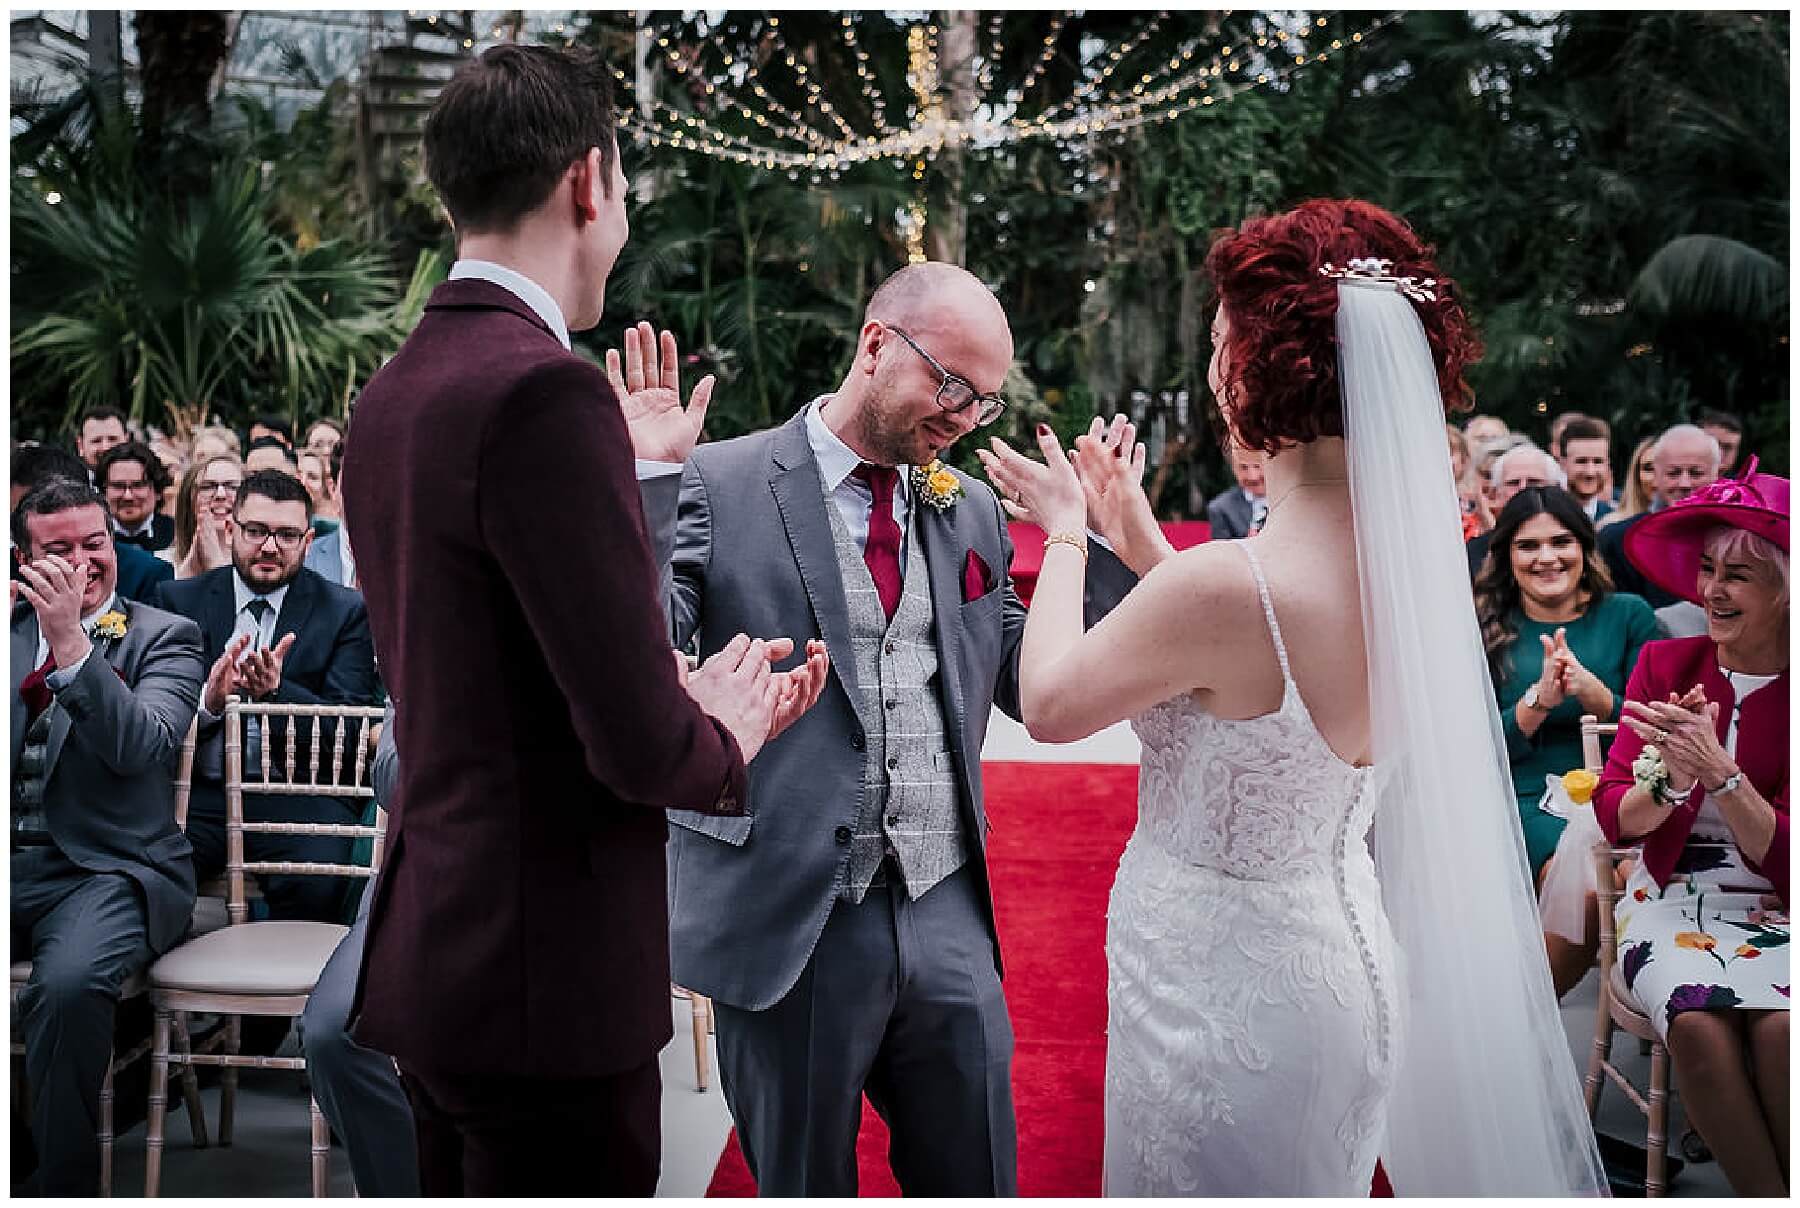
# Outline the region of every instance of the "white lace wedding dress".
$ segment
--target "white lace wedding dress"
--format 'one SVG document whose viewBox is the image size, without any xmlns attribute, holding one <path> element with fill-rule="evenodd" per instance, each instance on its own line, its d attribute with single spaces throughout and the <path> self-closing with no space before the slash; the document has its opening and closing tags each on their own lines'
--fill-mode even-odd
<svg viewBox="0 0 1800 1208">
<path fill-rule="evenodd" d="M 1143 743 L 1138 824 L 1120 863 L 1108 911 L 1109 1016 L 1103 1186 L 1107 1195 L 1368 1195 L 1403 1037 L 1401 959 L 1388 927 L 1366 840 L 1375 805 L 1375 770 L 1347 765 L 1326 744 L 1298 691 L 1260 565 L 1250 544 L 1238 543 L 1251 563 L 1284 681 L 1282 705 L 1274 712 L 1248 720 L 1215 719 L 1185 695 L 1151 708 L 1132 723 Z"/>
</svg>

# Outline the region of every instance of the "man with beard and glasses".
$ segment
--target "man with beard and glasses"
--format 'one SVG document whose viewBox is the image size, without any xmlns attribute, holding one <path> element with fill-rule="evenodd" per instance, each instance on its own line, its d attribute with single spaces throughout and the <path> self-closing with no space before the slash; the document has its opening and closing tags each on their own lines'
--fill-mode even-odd
<svg viewBox="0 0 1800 1208">
<path fill-rule="evenodd" d="M 248 474 L 240 486 L 229 535 L 232 564 L 193 578 L 171 581 L 160 589 L 159 606 L 196 620 L 202 631 L 209 671 L 202 695 L 200 740 L 187 824 L 201 881 L 221 873 L 225 857 L 222 715 L 229 695 L 281 704 L 376 704 L 378 689 L 367 613 L 360 596 L 302 567 L 312 538 L 310 497 L 303 483 L 285 473 L 264 471 Z M 345 916 L 345 885 L 332 877 L 260 877 L 270 917 L 340 922 Z M 245 794 L 248 820 L 345 824 L 359 821 L 357 803 L 335 797 Z M 352 840 L 342 837 L 258 834 L 246 837 L 248 859 L 311 862 L 348 862 Z M 261 736 L 253 722 L 245 728 L 245 762 L 256 763 Z M 281 767 L 286 757 L 279 745 L 271 751 L 271 765 Z M 308 752 L 299 751 L 295 766 L 307 766 Z"/>
</svg>

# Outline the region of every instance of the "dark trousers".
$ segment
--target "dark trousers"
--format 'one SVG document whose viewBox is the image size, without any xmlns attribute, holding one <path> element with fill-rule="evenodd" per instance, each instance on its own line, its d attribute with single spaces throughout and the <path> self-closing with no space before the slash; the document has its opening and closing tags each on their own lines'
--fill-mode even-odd
<svg viewBox="0 0 1800 1208">
<path fill-rule="evenodd" d="M 258 876 L 271 919 L 293 919 L 341 923 L 345 917 L 346 879 L 322 876 Z M 192 793 L 186 833 L 193 847 L 196 876 L 203 883 L 224 873 L 226 857 L 225 805 L 222 790 L 217 784 L 196 783 Z M 351 803 L 342 798 L 245 794 L 246 820 L 343 824 L 359 822 L 361 801 Z M 329 836 L 246 834 L 246 859 L 272 861 L 349 863 L 354 839 Z"/>
<path fill-rule="evenodd" d="M 659 1061 L 654 1057 L 635 1069 L 603 1078 L 554 1080 L 497 1076 L 446 1076 L 402 1067 L 402 1076 L 416 1118 L 421 1190 L 423 1196 L 654 1196 L 659 1174 L 661 1091 Z"/>
<path fill-rule="evenodd" d="M 419 1197 L 420 1181 L 415 1124 L 410 1104 L 391 1057 L 355 1043 L 346 1029 L 364 946 L 372 890 L 364 894 L 354 925 L 326 964 L 307 1003 L 299 1025 L 305 1058 L 316 1102 L 347 1150 L 358 1193 L 364 1197 Z"/>
<path fill-rule="evenodd" d="M 72 864 L 55 846 L 16 851 L 11 858 L 12 958 L 33 960 L 32 978 L 16 999 L 18 1026 L 24 1042 L 33 1138 L 39 1159 L 35 1190 L 44 1195 L 90 1197 L 98 1192 L 100 1157 L 97 1137 L 100 1092 L 110 1060 L 119 992 L 125 980 L 152 960 L 143 895 L 136 882 L 121 874 L 93 873 Z"/>
<path fill-rule="evenodd" d="M 720 1079 L 748 1165 L 763 1196 L 854 1197 L 857 1193 L 856 1145 L 865 1094 L 891 1130 L 890 1163 L 904 1195 L 929 1197 L 1010 1196 L 1017 1194 L 1015 1121 L 1010 1081 L 1013 1035 L 974 872 L 966 865 L 913 901 L 896 875 L 857 904 L 835 903 L 809 962 L 792 990 L 767 1011 L 747 1011 L 715 1001 Z"/>
</svg>

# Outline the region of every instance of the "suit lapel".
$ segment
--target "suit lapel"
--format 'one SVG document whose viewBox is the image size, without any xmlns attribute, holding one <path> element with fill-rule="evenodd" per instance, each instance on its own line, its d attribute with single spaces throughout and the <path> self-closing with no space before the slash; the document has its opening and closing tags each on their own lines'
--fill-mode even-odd
<svg viewBox="0 0 1800 1208">
<path fill-rule="evenodd" d="M 23 679 L 36 667 L 36 651 L 39 633 L 35 612 L 26 604 L 15 615 L 12 628 L 11 663 L 12 702 L 11 713 L 12 743 L 11 750 L 15 763 L 21 748 L 26 724 L 25 709 L 20 690 Z"/>
<path fill-rule="evenodd" d="M 912 507 L 917 517 L 928 573 L 938 651 L 938 660 L 945 706 L 955 723 L 951 730 L 952 741 L 960 745 L 964 719 L 964 695 L 960 680 L 961 662 L 961 568 L 956 557 L 963 544 L 957 538 L 954 516 L 955 506 L 941 510 L 921 500 L 915 490 Z"/>
<path fill-rule="evenodd" d="M 863 700 L 857 684 L 855 656 L 846 598 L 838 564 L 821 480 L 804 427 L 805 410 L 775 434 L 770 485 L 821 636 L 826 643 L 832 666 L 866 732 L 872 721 L 863 714 Z"/>
<path fill-rule="evenodd" d="M 209 585 L 203 605 L 207 664 L 209 668 L 229 644 L 235 624 L 236 609 L 234 586 L 235 571 L 228 567 L 214 573 L 214 581 Z"/>
<path fill-rule="evenodd" d="M 304 570 L 291 582 L 276 622 L 272 644 L 278 644 L 284 636 L 290 633 L 299 633 L 308 620 L 315 602 L 314 581 L 311 575 Z"/>
</svg>

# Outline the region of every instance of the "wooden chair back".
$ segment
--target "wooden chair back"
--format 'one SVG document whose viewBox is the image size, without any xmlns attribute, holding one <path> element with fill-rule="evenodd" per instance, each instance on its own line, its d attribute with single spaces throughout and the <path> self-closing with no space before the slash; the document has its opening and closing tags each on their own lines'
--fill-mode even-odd
<svg viewBox="0 0 1800 1208">
<path fill-rule="evenodd" d="M 174 781 L 174 811 L 176 823 L 179 829 L 185 832 L 192 787 L 199 718 L 198 712 L 185 733 Z"/>
<path fill-rule="evenodd" d="M 248 702 L 232 695 L 225 709 L 226 870 L 228 881 L 228 909 L 233 925 L 248 920 L 245 874 L 306 875 L 373 878 L 379 869 L 386 831 L 386 811 L 378 806 L 373 825 L 247 821 L 244 816 L 245 791 L 274 796 L 320 796 L 372 801 L 374 794 L 369 778 L 373 730 L 385 713 L 381 707 L 353 705 L 303 705 Z M 373 843 L 370 864 L 275 861 L 252 861 L 245 859 L 245 835 L 258 833 L 367 838 Z M 255 765 L 246 769 L 244 747 L 247 721 L 254 719 L 261 730 L 260 756 Z M 281 761 L 274 760 L 275 746 L 281 746 Z"/>
</svg>

